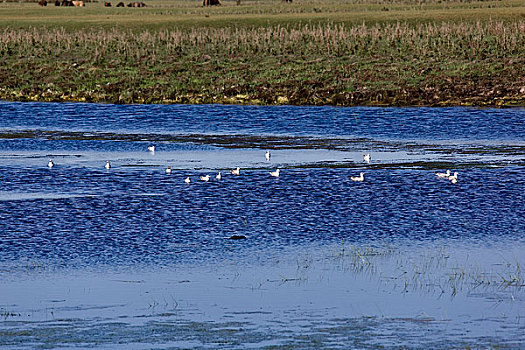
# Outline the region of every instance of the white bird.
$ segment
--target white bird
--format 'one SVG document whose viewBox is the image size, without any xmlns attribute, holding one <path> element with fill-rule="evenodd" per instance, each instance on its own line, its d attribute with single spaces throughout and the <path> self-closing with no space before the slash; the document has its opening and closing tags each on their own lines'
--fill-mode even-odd
<svg viewBox="0 0 525 350">
<path fill-rule="evenodd" d="M 110 169 L 111 167 L 111 165 L 109 161 L 107 161 L 105 165 L 106 170 L 107 169 Z"/>
<path fill-rule="evenodd" d="M 152 152 L 150 153 L 155 153 L 155 147 L 156 146 L 152 145 L 147 147 L 148 151 Z"/>
<path fill-rule="evenodd" d="M 280 175 L 280 169 L 276 169 L 275 171 L 271 171 L 269 172 L 272 177 L 279 177 Z"/>
<path fill-rule="evenodd" d="M 208 175 L 204 175 L 206 176 L 200 176 L 200 180 L 207 182 L 210 180 L 210 176 Z"/>
<path fill-rule="evenodd" d="M 355 176 L 352 176 L 351 179 L 352 181 L 356 181 L 360 182 L 364 181 L 364 174 L 365 173 L 361 172 L 359 177 Z"/>
<path fill-rule="evenodd" d="M 231 173 L 234 175 L 240 175 L 240 168 L 236 168 L 236 169 L 231 170 Z"/>
<path fill-rule="evenodd" d="M 437 174 L 436 172 L 436 176 L 440 178 L 448 178 L 450 175 L 450 170 L 447 170 L 446 173 L 439 172 Z"/>
<path fill-rule="evenodd" d="M 48 167 L 51 168 L 54 166 L 54 163 L 52 159 L 50 159 L 48 163 Z"/>
<path fill-rule="evenodd" d="M 458 172 L 454 172 L 454 174 L 453 175 L 448 177 L 448 180 L 453 181 L 453 183 L 456 183 L 458 179 L 457 180 L 458 174 Z"/>
<path fill-rule="evenodd" d="M 267 161 L 270 161 L 270 156 L 271 158 L 270 152 L 268 149 L 265 153 L 265 157 Z"/>
<path fill-rule="evenodd" d="M 218 172 L 217 176 L 216 174 L 216 179 L 219 180 L 223 179 L 222 178 L 221 172 Z"/>
<path fill-rule="evenodd" d="M 370 158 L 371 160 L 370 154 L 365 154 L 363 157 L 363 158 L 366 163 L 370 163 Z"/>
<path fill-rule="evenodd" d="M 186 177 L 184 181 L 185 183 L 189 184 L 191 181 L 189 177 Z"/>
<path fill-rule="evenodd" d="M 458 180 L 456 179 L 458 178 L 453 178 L 450 180 L 452 184 L 456 184 Z"/>
<path fill-rule="evenodd" d="M 172 170 L 170 166 L 169 166 L 165 169 L 165 173 L 167 174 L 171 174 Z"/>
</svg>

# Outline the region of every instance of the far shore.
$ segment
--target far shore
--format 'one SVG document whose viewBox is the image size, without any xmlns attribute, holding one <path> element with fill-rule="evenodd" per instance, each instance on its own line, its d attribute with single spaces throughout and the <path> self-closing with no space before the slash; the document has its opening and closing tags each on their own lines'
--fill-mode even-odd
<svg viewBox="0 0 525 350">
<path fill-rule="evenodd" d="M 153 0 L 144 8 L 105 8 L 103 3 L 91 2 L 84 8 L 41 7 L 36 3 L 1 3 L 0 12 L 0 99 L 9 101 L 82 102 L 128 104 L 210 104 L 342 106 L 461 106 L 506 107 L 525 106 L 525 5 L 519 1 L 475 1 L 444 3 L 434 0 L 416 6 L 395 0 L 388 5 L 355 1 L 316 0 L 290 4 L 267 0 L 248 2 L 223 1 L 223 6 L 203 7 L 194 2 L 182 0 Z"/>
</svg>

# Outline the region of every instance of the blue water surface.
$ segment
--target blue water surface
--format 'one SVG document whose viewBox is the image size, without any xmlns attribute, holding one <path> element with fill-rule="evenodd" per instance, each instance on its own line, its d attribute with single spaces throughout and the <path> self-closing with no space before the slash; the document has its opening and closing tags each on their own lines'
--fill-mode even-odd
<svg viewBox="0 0 525 350">
<path fill-rule="evenodd" d="M 276 107 L 258 106 L 188 105 L 126 105 L 59 103 L 23 103 L 1 102 L 0 107 L 0 129 L 29 129 L 114 132 L 168 133 L 183 134 L 195 133 L 202 134 L 298 135 L 337 136 L 341 137 L 383 139 L 462 140 L 508 140 L 523 141 L 525 133 L 525 110 L 521 109 L 430 108 L 382 108 L 360 107 L 353 108 L 280 106 Z"/>
<path fill-rule="evenodd" d="M 72 164 L 49 169 L 45 166 L 47 159 L 38 151 L 57 153 L 66 158 L 85 158 L 81 151 L 94 152 L 110 151 L 118 154 L 146 148 L 143 142 L 118 142 L 119 132 L 219 134 L 265 135 L 305 135 L 318 137 L 343 136 L 351 138 L 396 139 L 442 139 L 453 143 L 455 139 L 490 140 L 491 145 L 514 140 L 519 144 L 525 137 L 524 110 L 520 109 L 406 108 L 361 108 L 299 107 L 125 105 L 30 103 L 4 103 L 0 104 L 0 126 L 6 134 L 0 143 L 6 159 L 0 173 L 3 194 L 0 198 L 0 262 L 22 261 L 26 259 L 46 259 L 59 266 L 79 266 L 151 264 L 199 261 L 239 252 L 248 247 L 270 249 L 341 240 L 362 241 L 406 239 L 415 241 L 451 238 L 491 241 L 503 236 L 523 240 L 525 231 L 524 168 L 519 163 L 499 168 L 461 168 L 461 181 L 454 187 L 446 180 L 438 181 L 429 169 L 366 168 L 366 182 L 354 183 L 349 179 L 358 172 L 353 168 L 333 169 L 320 164 L 308 168 L 283 169 L 280 179 L 271 178 L 265 169 L 243 170 L 242 177 L 231 176 L 226 168 L 223 181 L 199 182 L 200 171 L 176 170 L 168 177 L 157 167 L 115 168 L 110 171 Z M 10 138 L 8 133 L 23 130 L 48 130 L 116 132 L 115 140 L 54 140 L 34 138 Z M 175 158 L 178 151 L 190 149 L 203 154 L 214 148 L 196 147 L 189 143 L 172 143 Z M 248 238 L 236 246 L 227 238 L 240 234 Z M 41 166 L 36 167 L 28 160 L 41 157 Z M 188 186 L 181 180 L 192 175 L 193 183 Z M 9 158 L 19 163 L 9 166 Z M 221 150 L 214 149 L 213 157 Z M 169 150 L 169 144 L 160 147 Z"/>
<path fill-rule="evenodd" d="M 68 104 L 0 102 L 0 317 L 0 346 L 4 348 L 64 347 L 75 348 L 339 348 L 343 349 L 412 348 L 523 348 L 525 343 L 523 272 L 525 239 L 525 109 L 423 108 L 370 108 Z M 434 174 L 447 170 L 459 172 L 457 184 Z M 277 167 L 282 170 L 279 179 L 269 175 Z M 263 157 L 266 148 L 273 152 L 270 162 Z M 363 171 L 364 182 L 350 180 Z M 369 165 L 362 156 L 368 152 L 373 157 Z M 241 167 L 239 176 L 230 173 L 234 167 Z M 212 178 L 207 183 L 199 178 L 206 174 Z M 112 169 L 104 169 L 105 161 L 111 161 Z M 46 166 L 51 157 L 56 166 Z M 146 150 L 154 143 L 156 152 Z"/>
</svg>

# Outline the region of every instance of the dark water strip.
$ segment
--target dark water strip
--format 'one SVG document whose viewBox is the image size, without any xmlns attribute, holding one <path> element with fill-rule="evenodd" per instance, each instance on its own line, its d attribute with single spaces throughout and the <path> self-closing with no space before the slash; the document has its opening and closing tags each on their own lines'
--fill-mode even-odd
<svg viewBox="0 0 525 350">
<path fill-rule="evenodd" d="M 158 142 L 187 143 L 233 149 L 246 148 L 272 149 L 276 150 L 285 149 L 325 149 L 330 150 L 353 151 L 372 149 L 376 151 L 386 151 L 403 150 L 424 152 L 470 154 L 521 155 L 525 155 L 525 146 L 524 142 L 506 143 L 461 142 L 447 143 L 403 141 L 384 141 L 362 138 L 349 139 L 341 138 L 298 136 L 278 136 L 241 134 L 237 135 L 219 134 L 162 134 L 140 133 L 112 133 L 81 131 L 21 130 L 3 130 L 0 134 L 0 139 L 10 140 L 27 139 L 82 141 L 114 141 L 137 142 Z"/>
</svg>

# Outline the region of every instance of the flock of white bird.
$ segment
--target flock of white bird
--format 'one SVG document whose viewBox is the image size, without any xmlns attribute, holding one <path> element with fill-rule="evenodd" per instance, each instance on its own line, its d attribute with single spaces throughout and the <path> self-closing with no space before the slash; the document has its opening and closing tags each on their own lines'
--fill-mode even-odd
<svg viewBox="0 0 525 350">
<path fill-rule="evenodd" d="M 452 176 L 450 170 L 448 170 L 444 173 L 440 172 L 436 173 L 436 176 L 439 178 L 443 178 L 451 181 L 451 183 L 456 184 L 458 180 L 458 172 L 454 172 L 454 173 Z"/>
<path fill-rule="evenodd" d="M 449 180 L 451 183 L 456 184 L 458 180 L 458 172 L 454 172 L 452 176 L 450 170 L 448 170 L 444 173 L 440 172 L 436 173 L 437 177 Z M 359 176 L 354 176 L 350 177 L 351 180 L 357 182 L 364 182 L 364 173 L 361 171 Z M 280 169 L 278 168 L 274 171 L 269 171 L 270 176 L 278 178 L 280 175 Z M 207 182 L 211 179 L 210 175 L 202 175 L 199 177 L 201 181 Z M 369 164 L 371 160 L 370 154 L 365 154 L 363 157 L 363 161 Z M 240 169 L 238 166 L 236 169 L 232 169 L 231 172 L 232 175 L 240 175 Z M 266 161 L 270 161 L 271 157 L 270 151 L 267 150 L 265 153 L 265 157 Z M 148 151 L 154 154 L 155 152 L 155 146 L 148 146 Z M 215 178 L 220 181 L 222 179 L 222 175 L 220 171 L 216 174 Z M 165 174 L 171 174 L 172 170 L 169 165 L 165 170 Z M 48 163 L 48 167 L 51 168 L 55 165 L 51 158 Z M 105 168 L 110 170 L 111 166 L 110 161 L 106 161 Z M 189 176 L 185 178 L 184 182 L 188 184 L 192 182 Z"/>
<path fill-rule="evenodd" d="M 206 182 L 210 181 L 211 179 L 210 175 L 206 174 L 208 175 L 203 175 L 199 176 L 199 180 Z M 279 177 L 280 175 L 280 170 L 278 167 L 275 171 L 271 171 L 269 172 L 270 176 L 275 177 Z M 234 175 L 240 175 L 240 169 L 238 166 L 237 168 L 230 170 L 231 174 Z M 222 178 L 222 173 L 219 171 L 215 176 L 216 180 L 220 181 Z M 184 182 L 188 184 L 192 182 L 189 176 L 185 178 Z M 167 167 L 165 171 L 167 175 L 168 174 L 171 174 L 171 168 Z M 266 153 L 266 158 L 269 162 L 270 156 L 270 154 L 268 150 Z"/>
</svg>

